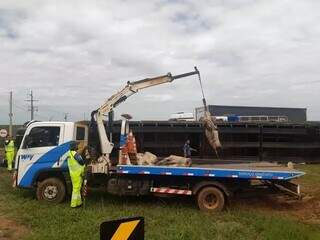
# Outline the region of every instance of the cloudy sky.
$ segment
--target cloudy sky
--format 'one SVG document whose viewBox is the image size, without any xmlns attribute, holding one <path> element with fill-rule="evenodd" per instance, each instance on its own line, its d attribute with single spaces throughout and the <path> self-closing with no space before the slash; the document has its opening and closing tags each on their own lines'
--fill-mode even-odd
<svg viewBox="0 0 320 240">
<path fill-rule="evenodd" d="M 27 104 L 28 92 L 33 90 L 38 106 L 37 119 L 46 120 L 62 120 L 66 111 L 70 120 L 78 120 L 89 117 L 90 112 L 98 107 L 108 97 L 123 86 L 129 80 L 133 81 L 168 73 L 177 74 L 193 70 L 194 65 L 201 71 L 207 99 L 210 104 L 288 107 L 307 107 L 309 120 L 320 120 L 320 11 L 320 0 L 195 0 L 183 1 L 177 0 L 135 1 L 103 0 L 74 1 L 0 0 L 0 123 L 7 123 L 8 101 L 9 92 L 13 90 L 15 122 L 20 123 L 28 120 Z M 117 114 L 129 112 L 137 119 L 167 119 L 171 113 L 179 111 L 193 111 L 194 107 L 201 106 L 201 92 L 196 77 L 189 77 L 178 81 L 142 91 L 116 109 Z"/>
</svg>

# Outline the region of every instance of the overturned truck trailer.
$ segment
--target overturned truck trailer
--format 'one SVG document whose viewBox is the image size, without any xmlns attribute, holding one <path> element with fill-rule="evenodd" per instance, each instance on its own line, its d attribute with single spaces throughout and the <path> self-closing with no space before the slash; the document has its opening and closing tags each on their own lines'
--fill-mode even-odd
<svg viewBox="0 0 320 240">
<path fill-rule="evenodd" d="M 223 149 L 219 161 L 258 161 L 297 162 L 320 163 L 320 123 L 313 123 L 308 123 L 218 123 L 220 139 Z M 199 159 L 199 161 L 208 161 L 204 159 L 218 159 L 212 148 L 208 143 L 203 126 L 201 122 L 150 121 L 130 121 L 130 126 L 134 133 L 137 141 L 138 150 L 141 152 L 149 151 L 159 156 L 167 156 L 171 154 L 180 155 L 184 154 L 182 148 L 185 141 L 189 139 L 193 148 L 198 149 L 193 154 L 193 159 Z M 112 134 L 113 141 L 117 147 L 119 143 L 121 121 L 116 121 L 110 126 L 106 123 L 107 132 Z M 92 142 L 98 145 L 97 133 L 94 130 L 90 135 Z M 117 151 L 113 151 L 113 155 L 117 154 Z"/>
</svg>

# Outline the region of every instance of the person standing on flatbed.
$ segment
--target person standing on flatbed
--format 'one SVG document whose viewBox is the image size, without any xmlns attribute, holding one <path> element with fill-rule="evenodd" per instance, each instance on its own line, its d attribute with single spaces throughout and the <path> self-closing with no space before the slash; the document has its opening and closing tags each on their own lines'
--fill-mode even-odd
<svg viewBox="0 0 320 240">
<path fill-rule="evenodd" d="M 198 151 L 195 149 L 190 147 L 190 140 L 187 140 L 184 145 L 183 147 L 184 157 L 187 158 L 191 158 L 191 151 Z"/>
<path fill-rule="evenodd" d="M 68 153 L 68 159 L 67 161 L 70 175 L 72 183 L 72 188 L 71 207 L 74 208 L 79 207 L 82 205 L 81 192 L 81 188 L 83 183 L 84 173 L 85 163 L 83 159 L 79 153 L 77 153 L 78 148 L 78 144 L 75 141 L 70 144 L 70 149 Z"/>
</svg>

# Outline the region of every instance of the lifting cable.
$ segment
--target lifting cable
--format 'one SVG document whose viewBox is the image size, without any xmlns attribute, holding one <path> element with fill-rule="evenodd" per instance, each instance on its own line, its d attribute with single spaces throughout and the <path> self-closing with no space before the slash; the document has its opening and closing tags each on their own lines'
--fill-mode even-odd
<svg viewBox="0 0 320 240">
<path fill-rule="evenodd" d="M 202 99 L 204 106 L 206 112 L 207 110 L 207 106 L 205 97 L 202 83 L 201 78 L 200 72 L 198 71 L 197 67 L 194 67 L 197 72 L 199 81 L 202 94 L 203 99 Z"/>
</svg>

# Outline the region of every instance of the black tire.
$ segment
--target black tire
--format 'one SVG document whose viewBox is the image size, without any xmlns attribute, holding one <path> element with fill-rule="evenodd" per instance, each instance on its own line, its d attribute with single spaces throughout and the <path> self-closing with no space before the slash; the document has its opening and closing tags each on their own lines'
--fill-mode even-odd
<svg viewBox="0 0 320 240">
<path fill-rule="evenodd" d="M 36 192 L 37 200 L 57 204 L 63 202 L 65 198 L 66 194 L 66 189 L 65 185 L 61 179 L 57 178 L 47 178 L 38 184 Z"/>
<path fill-rule="evenodd" d="M 222 191 L 215 187 L 209 186 L 201 189 L 197 195 L 197 203 L 200 210 L 210 212 L 218 212 L 223 210 L 225 206 L 225 197 Z"/>
</svg>

